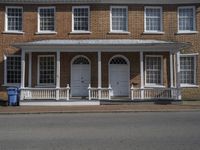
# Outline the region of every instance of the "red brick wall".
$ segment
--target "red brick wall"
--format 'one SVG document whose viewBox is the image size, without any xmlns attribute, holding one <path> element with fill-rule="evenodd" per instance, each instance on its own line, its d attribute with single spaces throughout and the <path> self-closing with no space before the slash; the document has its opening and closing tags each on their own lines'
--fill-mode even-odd
<svg viewBox="0 0 200 150">
<path fill-rule="evenodd" d="M 37 8 L 45 5 L 19 5 L 23 7 L 24 12 L 23 15 L 23 30 L 25 33 L 21 35 L 11 34 L 7 34 L 3 33 L 4 29 L 5 7 L 9 5 L 0 5 L 0 69 L 1 73 L 0 78 L 0 85 L 3 85 L 4 79 L 3 73 L 4 69 L 3 55 L 7 54 L 5 55 L 19 53 L 21 51 L 11 46 L 13 43 L 39 40 L 48 39 L 152 39 L 170 41 L 189 42 L 193 45 L 188 49 L 182 50 L 182 53 L 200 52 L 200 34 L 177 34 L 177 9 L 178 5 L 163 5 L 163 31 L 166 33 L 162 35 L 150 35 L 144 34 L 144 5 L 128 5 L 128 30 L 130 34 L 109 34 L 110 28 L 110 18 L 109 13 L 110 9 L 110 5 L 100 4 L 102 5 L 90 5 L 91 15 L 90 20 L 90 24 L 91 34 L 71 34 L 72 7 L 77 5 L 50 5 L 52 6 L 56 6 L 56 30 L 57 34 L 47 35 L 39 35 L 35 34 L 37 31 Z M 186 98 L 190 98 L 192 92 L 192 96 L 196 98 L 200 98 L 200 88 L 190 89 L 188 88 L 184 90 L 183 97 Z M 139 84 L 140 77 L 138 73 L 139 71 L 138 66 L 136 70 L 131 70 L 131 77 L 134 79 L 130 80 L 137 85 Z M 200 31 L 200 4 L 196 4 L 196 17 L 197 31 Z M 131 61 L 131 65 L 134 68 L 139 65 L 139 61 L 137 61 L 140 55 L 136 54 L 131 59 L 130 56 L 124 53 Z M 61 69 L 61 77 L 66 83 L 69 82 L 70 76 L 69 72 L 67 72 Z M 94 67 L 97 67 L 97 63 L 95 58 L 97 54 L 89 53 L 83 53 L 90 58 L 93 63 Z M 61 56 L 61 60 L 69 60 L 76 54 L 66 55 L 70 53 L 66 53 Z M 105 55 L 104 52 L 102 55 L 105 62 L 108 61 L 112 54 Z M 70 63 L 68 61 L 64 61 L 61 67 L 70 67 Z M 199 84 L 200 84 L 199 65 L 200 61 L 198 61 L 197 78 Z M 92 74 L 92 78 L 94 81 L 93 85 L 97 85 L 97 76 L 94 74 Z M 106 75 L 103 75 L 103 85 L 107 86 L 106 85 L 108 78 Z M 33 60 L 35 61 L 33 64 L 33 71 L 36 64 L 35 57 L 33 53 Z M 167 84 L 169 77 L 166 76 L 164 79 L 164 83 Z M 2 86 L 0 89 L 0 98 L 2 92 L 4 88 Z M 33 86 L 36 85 L 35 79 L 33 79 Z M 102 65 L 106 70 L 107 64 Z M 168 72 L 168 69 L 165 68 L 164 72 Z M 168 60 L 166 55 L 166 65 Z M 34 77 L 36 72 L 32 72 Z M 26 76 L 26 86 L 28 81 Z M 62 87 L 66 84 L 61 83 Z"/>
</svg>

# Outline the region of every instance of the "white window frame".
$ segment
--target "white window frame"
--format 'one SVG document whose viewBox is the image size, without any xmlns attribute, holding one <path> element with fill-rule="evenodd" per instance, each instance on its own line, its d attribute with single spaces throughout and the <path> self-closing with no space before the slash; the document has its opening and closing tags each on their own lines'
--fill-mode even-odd
<svg viewBox="0 0 200 150">
<path fill-rule="evenodd" d="M 128 6 L 110 6 L 110 32 L 113 33 L 129 33 L 128 30 Z M 113 30 L 112 27 L 112 9 L 115 8 L 125 8 L 126 10 L 126 30 Z"/>
<path fill-rule="evenodd" d="M 145 87 L 165 87 L 163 84 L 163 56 L 161 55 L 145 55 Z M 148 83 L 147 84 L 146 79 L 147 71 L 146 73 L 147 60 L 146 62 L 147 57 L 157 57 L 161 58 L 161 74 L 160 75 L 161 79 L 161 83 L 160 84 Z"/>
<path fill-rule="evenodd" d="M 196 30 L 196 13 L 195 15 L 196 10 L 195 6 L 180 6 L 179 8 L 178 6 L 177 15 L 177 21 L 178 33 L 181 33 L 179 34 L 184 33 L 198 33 Z M 179 10 L 182 9 L 186 9 L 187 8 L 192 8 L 193 10 L 193 15 L 194 13 L 193 20 L 193 30 L 179 30 Z"/>
<path fill-rule="evenodd" d="M 180 57 L 193 57 L 194 59 L 194 84 L 192 84 L 180 83 L 180 86 L 183 87 L 199 87 L 197 84 L 197 58 L 199 54 L 200 53 L 191 53 L 189 54 L 180 54 Z"/>
<path fill-rule="evenodd" d="M 7 80 L 7 57 L 20 57 L 21 58 L 21 55 L 4 55 L 4 85 L 7 86 L 20 86 L 21 82 L 19 83 L 8 83 Z M 22 59 L 20 59 L 20 60 L 21 60 Z"/>
<path fill-rule="evenodd" d="M 56 29 L 56 7 L 52 6 L 48 6 L 50 7 L 38 7 L 37 18 L 37 23 L 38 21 L 37 28 L 38 32 L 35 34 L 51 34 L 58 33 L 55 31 Z M 54 31 L 49 30 L 40 30 L 40 10 L 43 9 L 54 9 L 54 27 Z"/>
<path fill-rule="evenodd" d="M 70 33 L 91 33 L 90 30 L 90 6 L 86 5 L 82 6 L 72 6 L 72 32 Z M 88 30 L 87 31 L 83 30 L 74 30 L 74 9 L 76 9 L 77 8 L 87 8 L 88 10 Z"/>
<path fill-rule="evenodd" d="M 46 86 L 55 87 L 56 85 L 55 86 L 56 82 L 56 68 L 55 55 L 38 55 L 38 59 L 37 66 L 38 67 L 37 72 L 38 70 L 37 75 L 37 85 L 40 86 Z M 40 83 L 40 58 L 42 57 L 53 57 L 54 61 L 54 83 Z"/>
<path fill-rule="evenodd" d="M 145 6 L 144 9 L 144 33 L 153 33 L 157 34 L 155 33 L 159 34 L 163 34 L 164 33 L 163 30 L 163 8 L 160 6 Z M 147 30 L 146 27 L 146 9 L 149 9 L 147 8 L 154 9 L 160 9 L 160 30 Z"/>
<path fill-rule="evenodd" d="M 10 33 L 23 34 L 24 33 L 23 30 L 23 7 L 21 6 L 6 6 L 5 17 L 5 27 L 4 32 L 6 33 Z M 22 30 L 8 30 L 8 17 L 7 13 L 8 15 L 8 10 L 9 8 L 13 8 L 22 9 Z"/>
</svg>

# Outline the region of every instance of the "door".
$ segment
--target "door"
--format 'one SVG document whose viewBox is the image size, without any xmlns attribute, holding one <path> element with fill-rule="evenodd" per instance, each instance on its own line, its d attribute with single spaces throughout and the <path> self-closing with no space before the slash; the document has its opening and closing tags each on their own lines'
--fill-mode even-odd
<svg viewBox="0 0 200 150">
<path fill-rule="evenodd" d="M 89 62 L 86 58 L 80 57 L 73 62 L 71 69 L 71 96 L 88 96 L 88 89 L 90 82 L 90 66 Z"/>
<path fill-rule="evenodd" d="M 110 67 L 110 82 L 112 89 L 112 96 L 129 96 L 129 66 L 125 60 L 120 60 L 124 58 L 117 58 L 117 62 L 116 60 L 112 61 L 111 60 Z M 116 59 L 115 57 L 114 59 Z"/>
</svg>

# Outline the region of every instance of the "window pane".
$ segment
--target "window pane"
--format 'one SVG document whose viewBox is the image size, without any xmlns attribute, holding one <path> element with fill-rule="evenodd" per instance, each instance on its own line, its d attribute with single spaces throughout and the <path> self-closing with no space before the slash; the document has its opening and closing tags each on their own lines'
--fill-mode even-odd
<svg viewBox="0 0 200 150">
<path fill-rule="evenodd" d="M 55 9 L 53 8 L 40 8 L 40 13 L 39 11 L 40 15 L 40 31 L 53 31 L 55 30 L 54 27 Z"/>
<path fill-rule="evenodd" d="M 195 61 L 194 56 L 189 56 L 185 57 L 184 56 L 180 57 L 180 65 L 181 79 L 181 83 L 186 84 L 195 84 L 195 77 L 194 79 L 195 73 L 194 75 L 195 71 Z"/>
<path fill-rule="evenodd" d="M 74 30 L 83 31 L 88 31 L 89 29 L 89 8 L 74 8 L 74 13 L 73 11 L 74 15 L 73 13 L 74 17 Z"/>
<path fill-rule="evenodd" d="M 43 56 L 39 57 L 39 63 L 40 69 L 39 67 L 40 72 L 39 73 L 40 79 L 39 83 L 42 84 L 54 84 L 55 78 L 55 63 L 54 56 Z"/>
<path fill-rule="evenodd" d="M 146 19 L 145 17 L 146 21 L 146 31 L 161 31 L 161 20 L 162 22 L 161 17 L 161 8 L 146 8 L 145 14 L 146 12 Z"/>
<path fill-rule="evenodd" d="M 184 30 L 193 31 L 194 29 L 194 23 L 193 25 L 194 21 L 194 13 L 193 8 L 179 8 L 179 30 Z"/>
<path fill-rule="evenodd" d="M 7 30 L 10 31 L 22 31 L 22 8 L 7 8 Z"/>
<path fill-rule="evenodd" d="M 20 83 L 21 81 L 21 57 L 19 56 L 8 56 L 7 59 L 6 63 L 7 62 L 6 66 L 7 64 L 7 83 Z"/>
<path fill-rule="evenodd" d="M 111 12 L 112 14 L 112 30 L 119 31 L 127 31 L 127 8 L 112 8 Z"/>
<path fill-rule="evenodd" d="M 161 57 L 146 57 L 146 69 L 145 67 L 146 71 L 146 83 L 151 84 L 161 84 Z"/>
</svg>

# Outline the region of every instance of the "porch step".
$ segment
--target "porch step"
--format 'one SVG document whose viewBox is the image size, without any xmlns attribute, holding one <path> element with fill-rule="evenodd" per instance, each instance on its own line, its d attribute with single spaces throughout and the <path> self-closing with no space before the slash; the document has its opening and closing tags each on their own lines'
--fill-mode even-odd
<svg viewBox="0 0 200 150">
<path fill-rule="evenodd" d="M 20 102 L 20 106 L 86 106 L 91 105 L 89 106 L 94 105 L 100 105 L 100 102 L 99 101 L 95 101 L 81 100 L 68 100 L 70 101 L 62 100 L 57 101 L 53 100 L 45 100 L 47 101 L 43 100 L 25 100 Z"/>
</svg>

